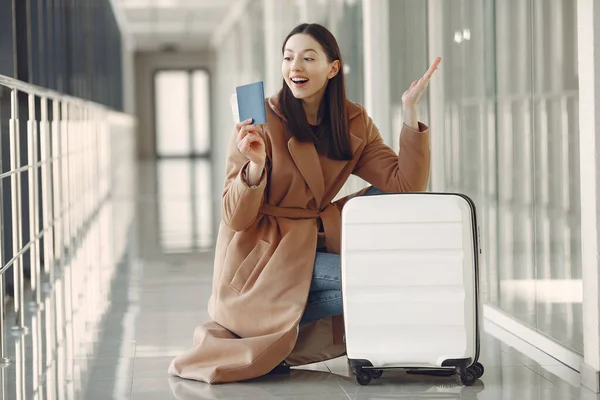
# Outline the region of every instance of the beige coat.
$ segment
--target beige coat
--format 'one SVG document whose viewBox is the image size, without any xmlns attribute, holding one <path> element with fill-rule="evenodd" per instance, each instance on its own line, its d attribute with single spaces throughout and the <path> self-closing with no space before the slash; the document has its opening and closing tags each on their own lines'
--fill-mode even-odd
<svg viewBox="0 0 600 400">
<path fill-rule="evenodd" d="M 222 203 L 222 219 L 217 238 L 212 294 L 208 307 L 211 320 L 196 327 L 192 348 L 172 361 L 168 373 L 184 378 L 213 383 L 239 381 L 264 375 L 285 359 L 292 366 L 335 358 L 346 353 L 342 339 L 344 327 L 342 317 L 329 318 L 298 328 L 308 296 L 317 244 L 318 230 L 317 217 L 323 221 L 327 251 L 340 254 L 341 208 L 348 198 L 331 203 L 350 175 L 355 174 L 385 192 L 422 191 L 427 187 L 430 161 L 429 132 L 425 125 L 420 124 L 420 133 L 404 125 L 400 138 L 400 156 L 385 144 L 369 116 L 361 106 L 348 101 L 349 132 L 353 158 L 350 162 L 320 158 L 313 144 L 300 142 L 286 134 L 283 115 L 279 112 L 277 97 L 267 100 L 267 123 L 261 127 L 267 150 L 267 168 L 257 187 L 249 187 L 243 178 L 248 161 L 237 149 L 234 131 L 230 144 Z"/>
</svg>

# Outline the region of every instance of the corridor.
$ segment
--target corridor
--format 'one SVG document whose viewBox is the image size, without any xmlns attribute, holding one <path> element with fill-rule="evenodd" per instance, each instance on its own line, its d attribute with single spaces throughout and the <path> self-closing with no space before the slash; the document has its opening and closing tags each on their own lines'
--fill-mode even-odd
<svg viewBox="0 0 600 400">
<path fill-rule="evenodd" d="M 43 308 L 26 310 L 25 326 L 32 327 L 25 336 L 16 335 L 8 325 L 6 329 L 8 357 L 15 362 L 2 369 L 2 399 L 92 400 L 125 399 L 153 400 L 242 399 L 321 399 L 332 400 L 355 399 L 451 399 L 588 400 L 600 398 L 579 385 L 579 374 L 522 341 L 493 323 L 486 321 L 483 329 L 481 361 L 486 369 L 484 377 L 472 387 L 464 387 L 451 378 L 421 377 L 386 371 L 382 379 L 362 388 L 350 375 L 344 358 L 293 369 L 290 375 L 262 377 L 248 382 L 214 386 L 167 376 L 167 368 L 172 358 L 190 346 L 195 325 L 209 318 L 206 309 L 212 278 L 212 251 L 199 245 L 211 239 L 201 235 L 195 241 L 193 232 L 185 229 L 184 221 L 197 218 L 185 212 L 170 215 L 177 223 L 164 223 L 159 214 L 161 209 L 192 210 L 190 193 L 202 193 L 202 182 L 190 182 L 190 172 L 197 162 L 164 160 L 139 164 L 136 170 L 137 182 L 136 197 L 123 186 L 105 206 L 107 211 L 118 218 L 103 219 L 100 212 L 98 223 L 118 237 L 124 237 L 122 256 L 102 264 L 92 260 L 80 279 L 86 282 L 84 290 L 77 290 L 64 279 L 59 279 L 52 290 L 43 292 Z M 177 179 L 161 180 L 159 174 L 165 168 L 176 173 Z M 210 222 L 198 220 L 204 232 L 211 232 Z M 75 276 L 67 265 L 64 276 Z M 168 186 L 169 194 L 164 193 L 160 185 Z M 116 256 L 121 243 L 115 243 Z"/>
<path fill-rule="evenodd" d="M 600 400 L 600 143 L 598 139 L 600 102 L 600 4 L 593 0 L 0 0 L 0 306 L 0 400 L 221 399 L 345 399 Z M 467 195 L 475 203 L 479 251 L 478 267 L 483 377 L 469 388 L 447 378 L 388 371 L 368 386 L 357 385 L 344 358 L 295 368 L 287 375 L 269 375 L 239 383 L 213 385 L 172 377 L 166 372 L 171 360 L 191 347 L 195 327 L 208 319 L 207 304 L 212 289 L 214 250 L 222 214 L 223 185 L 231 168 L 230 136 L 245 105 L 254 104 L 261 115 L 265 98 L 274 100 L 265 109 L 264 149 L 258 147 L 254 158 L 238 148 L 258 172 L 266 165 L 263 202 L 278 209 L 301 208 L 313 218 L 333 209 L 325 204 L 370 185 L 398 184 L 410 174 L 418 184 L 391 187 Z M 239 320 L 225 298 L 221 323 L 252 341 L 266 319 Z M 309 254 L 293 239 L 277 249 L 283 260 L 271 269 L 296 284 L 293 252 Z M 282 311 L 296 310 L 283 301 L 264 302 L 264 290 L 277 289 L 274 300 L 298 293 L 284 286 L 266 284 L 256 291 L 262 316 L 267 303 Z M 253 263 L 247 253 L 229 258 L 232 276 L 266 277 L 265 268 L 240 268 Z M 460 318 L 446 314 L 446 323 L 412 308 L 416 325 L 455 326 Z M 319 150 L 340 151 L 347 140 L 356 164 L 332 177 L 342 158 Z M 313 132 L 302 158 L 295 154 L 293 140 Z M 332 232 L 318 236 L 328 249 L 337 237 L 335 219 Z M 252 84 L 257 94 L 247 103 L 238 88 Z M 262 246 L 246 249 L 261 262 L 268 258 Z M 377 288 L 394 285 L 365 269 Z M 470 296 L 451 292 L 472 314 Z M 375 342 L 383 356 L 396 353 L 382 340 Z M 387 225 L 396 211 L 377 207 Z M 246 176 L 238 192 L 262 193 L 245 188 L 255 178 Z M 380 264 L 394 268 L 399 263 L 386 253 Z M 412 280 L 415 270 L 408 268 L 398 281 Z M 243 236 L 262 240 L 242 223 Z M 318 159 L 323 173 L 309 179 Z M 253 305 L 243 291 L 231 286 L 245 303 Z M 396 315 L 387 310 L 378 328 Z M 380 250 L 374 239 L 364 251 Z M 429 137 L 413 130 L 427 125 Z M 412 339 L 400 345 L 419 350 Z M 249 331 L 232 325 L 248 321 Z"/>
</svg>

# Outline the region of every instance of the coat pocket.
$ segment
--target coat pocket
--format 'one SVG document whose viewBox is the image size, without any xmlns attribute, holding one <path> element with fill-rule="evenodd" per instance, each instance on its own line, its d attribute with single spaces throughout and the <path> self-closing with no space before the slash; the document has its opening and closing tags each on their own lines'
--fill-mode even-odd
<svg viewBox="0 0 600 400">
<path fill-rule="evenodd" d="M 260 239 L 255 246 L 245 259 L 241 263 L 234 275 L 229 285 L 238 293 L 242 292 L 250 276 L 252 275 L 253 271 L 262 270 L 266 264 L 268 257 L 265 257 L 265 254 L 271 244 Z"/>
</svg>

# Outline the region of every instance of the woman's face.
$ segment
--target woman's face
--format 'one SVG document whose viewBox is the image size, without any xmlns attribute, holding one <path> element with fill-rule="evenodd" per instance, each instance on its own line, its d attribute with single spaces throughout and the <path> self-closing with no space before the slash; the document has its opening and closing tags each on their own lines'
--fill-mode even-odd
<svg viewBox="0 0 600 400">
<path fill-rule="evenodd" d="M 285 46 L 284 50 L 282 66 L 282 73 L 286 83 L 296 98 L 304 100 L 320 100 L 325 92 L 328 81 L 336 75 L 339 70 L 339 60 L 329 62 L 326 53 L 322 47 L 312 36 L 305 34 L 297 34 L 289 38 Z"/>
</svg>

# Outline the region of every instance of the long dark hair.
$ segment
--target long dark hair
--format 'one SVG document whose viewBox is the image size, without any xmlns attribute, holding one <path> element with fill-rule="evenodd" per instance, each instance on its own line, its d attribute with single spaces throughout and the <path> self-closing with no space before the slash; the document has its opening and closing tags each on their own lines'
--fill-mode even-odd
<svg viewBox="0 0 600 400">
<path fill-rule="evenodd" d="M 319 115 L 321 122 L 316 133 L 310 128 L 301 100 L 296 98 L 284 79 L 282 88 L 279 94 L 279 106 L 282 113 L 287 118 L 287 127 L 291 135 L 301 142 L 311 142 L 319 145 L 318 148 L 322 150 L 329 158 L 339 160 L 352 160 L 352 152 L 348 135 L 348 118 L 345 104 L 346 98 L 342 59 L 338 44 L 332 33 L 323 26 L 318 24 L 301 24 L 292 30 L 286 38 L 282 47 L 282 55 L 289 39 L 293 36 L 301 33 L 311 35 L 323 48 L 330 63 L 338 59 L 340 63 L 340 70 L 335 77 L 329 80 L 319 110 Z"/>
</svg>

